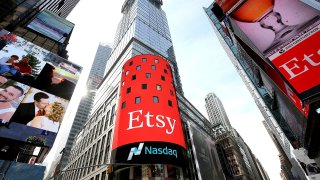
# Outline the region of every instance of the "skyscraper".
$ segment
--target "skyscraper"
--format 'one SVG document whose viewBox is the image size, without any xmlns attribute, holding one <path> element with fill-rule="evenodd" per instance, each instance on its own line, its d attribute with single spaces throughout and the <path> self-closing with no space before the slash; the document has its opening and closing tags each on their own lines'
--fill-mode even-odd
<svg viewBox="0 0 320 180">
<path fill-rule="evenodd" d="M 61 159 L 61 168 L 63 168 L 66 164 L 69 157 L 71 148 L 74 141 L 75 136 L 77 135 L 85 123 L 87 121 L 91 111 L 95 96 L 95 92 L 97 87 L 102 80 L 104 75 L 106 64 L 109 57 L 112 49 L 108 45 L 100 43 L 97 50 L 87 81 L 87 95 L 81 99 L 72 127 L 69 134 L 68 140 L 67 140 L 65 148 L 63 152 L 63 156 Z"/>
<path fill-rule="evenodd" d="M 232 129 L 232 127 L 230 123 L 224 108 L 222 103 L 220 99 L 213 93 L 209 93 L 205 98 L 205 106 L 209 117 L 210 123 L 214 125 L 220 123 L 224 126 L 227 131 L 231 131 Z"/>
<path fill-rule="evenodd" d="M 279 143 L 284 153 L 290 161 L 292 165 L 291 171 L 294 178 L 307 178 L 302 169 L 297 162 L 294 149 L 306 148 L 308 151 L 300 150 L 307 156 L 314 159 L 319 165 L 319 144 L 317 132 L 314 128 L 319 126 L 315 125 L 319 116 L 317 109 L 319 106 L 319 89 L 319 79 L 310 79 L 310 84 L 301 83 L 310 76 L 300 76 L 301 84 L 293 78 L 287 77 L 291 71 L 280 65 L 291 62 L 292 58 L 300 56 L 298 51 L 293 49 L 305 50 L 311 48 L 318 48 L 318 45 L 310 45 L 309 43 L 318 41 L 319 29 L 315 28 L 318 24 L 319 15 L 319 11 L 298 0 L 287 2 L 281 0 L 277 0 L 275 4 L 271 3 L 271 9 L 282 9 L 289 13 L 286 17 L 304 17 L 307 23 L 299 29 L 289 34 L 283 34 L 282 38 L 278 38 L 279 33 L 274 29 L 274 25 L 278 25 L 279 23 L 290 24 L 290 21 L 282 22 L 281 11 L 277 22 L 269 24 L 271 26 L 265 26 L 264 21 L 269 17 L 266 9 L 260 15 L 261 21 L 257 21 L 257 29 L 248 28 L 252 23 L 243 19 L 243 15 L 247 15 L 245 7 L 256 8 L 255 6 L 251 7 L 253 0 L 248 3 L 228 4 L 228 5 L 221 1 L 216 1 L 207 8 L 204 9 L 220 42 L 224 48 L 242 79 L 255 100 L 256 103 L 272 132 L 272 133 Z M 263 36 L 268 32 L 272 36 Z M 319 71 L 314 69 L 308 72 Z M 304 87 L 299 89 L 299 84 Z M 308 36 L 302 36 L 305 32 Z M 282 62 L 277 64 L 281 58 Z M 290 3 L 290 7 L 286 6 Z"/>
<path fill-rule="evenodd" d="M 241 177 L 245 179 L 251 179 L 260 180 L 263 176 L 259 169 L 257 165 L 256 158 L 251 151 L 249 147 L 244 141 L 240 135 L 231 125 L 222 103 L 220 99 L 213 93 L 209 93 L 205 98 L 205 105 L 214 134 L 216 141 L 216 145 L 219 150 L 219 157 L 221 164 L 225 164 L 224 172 L 226 177 L 230 176 L 233 178 L 237 178 Z M 224 156 L 227 156 L 227 159 L 234 159 L 235 161 L 231 163 L 225 160 Z M 228 167 L 236 167 L 237 170 L 233 171 L 234 170 L 228 171 Z M 233 145 L 227 146 L 224 144 L 226 142 L 227 142 Z"/>
<path fill-rule="evenodd" d="M 81 131 L 76 137 L 75 143 L 72 148 L 68 164 L 64 170 L 63 179 L 71 178 L 75 179 L 100 178 L 105 179 L 108 173 L 120 179 L 128 179 L 153 177 L 201 179 L 222 179 L 224 175 L 221 171 L 221 166 L 216 157 L 217 155 L 214 144 L 211 125 L 207 119 L 184 97 L 181 84 L 165 12 L 161 8 L 162 0 L 125 0 L 121 10 L 123 16 L 119 24 L 113 46 L 113 51 L 107 63 L 106 74 L 97 92 L 91 115 Z M 129 150 L 122 153 L 124 167 L 117 163 L 113 164 L 106 169 L 106 164 L 111 164 L 111 147 L 114 142 L 123 141 L 146 137 L 151 140 L 157 133 L 149 133 L 127 137 L 122 134 L 114 135 L 115 116 L 128 108 L 137 107 L 141 104 L 141 111 L 147 113 L 148 121 L 146 125 L 151 128 L 162 128 L 161 124 L 154 125 L 152 119 L 163 116 L 149 114 L 152 112 L 145 111 L 148 107 L 143 98 L 154 91 L 166 94 L 152 97 L 150 101 L 150 107 L 154 107 L 154 103 L 164 104 L 170 108 L 178 108 L 185 136 L 186 149 L 190 152 L 186 163 L 182 166 L 173 166 L 164 159 L 150 155 L 148 141 L 130 144 Z M 131 160 L 142 158 L 146 156 L 151 157 L 143 160 L 152 162 L 163 159 L 164 163 L 146 163 L 139 166 L 130 166 Z M 129 102 L 122 102 L 123 98 L 140 90 L 146 91 L 140 97 L 136 97 Z M 128 83 L 135 83 L 140 80 L 142 85 L 129 87 Z M 180 160 L 180 150 L 175 158 L 171 155 L 166 157 Z M 154 66 L 145 66 L 153 61 Z M 178 102 L 172 101 L 173 96 L 177 98 Z M 151 111 L 162 111 L 160 107 Z M 169 86 L 172 91 L 164 91 Z M 169 153 L 165 150 L 161 157 Z M 172 119 L 168 114 L 166 120 Z M 135 102 L 134 107 L 128 104 Z M 157 79 L 153 73 L 159 74 Z M 140 73 L 145 73 L 142 78 Z M 154 84 L 154 89 L 149 85 Z M 142 82 L 150 78 L 150 81 Z M 150 72 L 145 71 L 148 67 Z M 137 125 L 133 122 L 132 127 Z M 168 134 L 172 132 L 167 129 Z M 162 97 L 171 99 L 161 99 Z M 134 72 L 139 73 L 135 76 Z M 158 141 L 155 145 L 159 145 Z"/>
</svg>

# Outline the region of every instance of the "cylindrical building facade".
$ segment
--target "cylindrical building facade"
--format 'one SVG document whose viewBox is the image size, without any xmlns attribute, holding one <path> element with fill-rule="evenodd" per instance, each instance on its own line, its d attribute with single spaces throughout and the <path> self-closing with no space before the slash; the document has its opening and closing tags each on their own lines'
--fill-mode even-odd
<svg viewBox="0 0 320 180">
<path fill-rule="evenodd" d="M 113 142 L 112 147 L 112 163 L 116 164 L 142 164 L 141 168 L 144 167 L 151 170 L 153 166 L 145 167 L 143 164 L 161 164 L 162 170 L 164 167 L 164 172 L 168 171 L 168 167 L 172 168 L 174 166 L 177 168 L 185 166 L 186 145 L 179 112 L 176 94 L 173 84 L 173 78 L 171 68 L 168 62 L 164 59 L 158 56 L 152 55 L 139 55 L 130 59 L 124 64 L 122 73 L 120 89 L 120 97 L 118 101 L 118 109 L 116 117 Z M 150 173 L 147 177 L 154 177 Z M 169 174 L 163 174 L 163 178 Z M 183 177 L 181 170 L 181 177 Z"/>
</svg>

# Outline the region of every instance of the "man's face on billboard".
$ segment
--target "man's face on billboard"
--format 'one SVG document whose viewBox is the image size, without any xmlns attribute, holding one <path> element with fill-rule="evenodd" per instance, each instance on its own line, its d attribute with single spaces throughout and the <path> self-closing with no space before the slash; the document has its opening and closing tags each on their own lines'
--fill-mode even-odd
<svg viewBox="0 0 320 180">
<path fill-rule="evenodd" d="M 8 102 L 17 98 L 21 95 L 21 91 L 11 86 L 8 87 L 0 91 L 0 102 Z"/>
<path fill-rule="evenodd" d="M 48 105 L 49 105 L 49 100 L 47 99 L 41 98 L 40 101 L 35 101 L 35 105 L 38 107 L 36 108 L 43 109 Z"/>
</svg>

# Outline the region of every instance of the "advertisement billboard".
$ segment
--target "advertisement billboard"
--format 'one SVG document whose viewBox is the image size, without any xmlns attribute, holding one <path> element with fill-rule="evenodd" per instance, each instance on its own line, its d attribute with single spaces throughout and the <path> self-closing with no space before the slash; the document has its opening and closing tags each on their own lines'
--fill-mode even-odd
<svg viewBox="0 0 320 180">
<path fill-rule="evenodd" d="M 81 67 L 43 49 L 17 36 L 15 41 L 7 41 L 7 44 L 0 51 L 0 120 L 0 137 L 20 141 L 34 145 L 52 147 L 56 136 L 61 125 L 62 121 L 81 71 Z"/>
<path fill-rule="evenodd" d="M 121 163 L 131 163 L 136 164 L 153 163 L 179 165 L 183 166 L 186 146 L 175 91 L 173 84 L 172 72 L 169 63 L 160 57 L 152 55 L 140 55 L 132 58 L 127 61 L 123 67 L 120 89 L 120 95 L 116 117 L 113 142 L 112 147 L 112 157 L 114 162 Z"/>
<path fill-rule="evenodd" d="M 298 0 L 265 0 L 261 1 L 251 0 L 247 0 L 237 9 L 232 13 L 230 19 L 235 26 L 240 29 L 242 34 L 237 34 L 241 39 L 249 45 L 252 49 L 257 50 L 263 55 L 267 63 L 277 70 L 277 71 L 293 91 L 298 95 L 299 99 L 304 100 L 318 92 L 320 88 L 319 86 L 320 82 L 319 78 L 315 75 L 319 70 L 318 50 L 319 46 L 319 23 L 320 25 L 319 11 Z"/>
<path fill-rule="evenodd" d="M 27 25 L 27 27 L 44 35 L 52 39 L 61 43 L 63 43 L 67 37 L 68 37 L 72 30 L 74 26 L 74 24 L 50 12 L 46 10 L 41 12 Z"/>
<path fill-rule="evenodd" d="M 195 155 L 195 160 L 197 171 L 198 179 L 208 179 L 209 176 L 213 179 L 225 179 L 222 177 L 218 177 L 222 175 L 221 174 L 222 168 L 220 164 L 219 157 L 215 148 L 215 143 L 210 136 L 209 136 L 203 132 L 195 125 L 189 122 L 188 122 L 190 138 L 191 139 L 192 147 L 193 154 Z"/>
</svg>

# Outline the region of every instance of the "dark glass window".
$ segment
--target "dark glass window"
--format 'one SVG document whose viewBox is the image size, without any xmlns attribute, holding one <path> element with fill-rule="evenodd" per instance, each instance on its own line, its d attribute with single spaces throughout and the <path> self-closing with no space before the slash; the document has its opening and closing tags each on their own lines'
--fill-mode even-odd
<svg viewBox="0 0 320 180">
<path fill-rule="evenodd" d="M 132 66 L 133 65 L 133 61 L 132 60 L 129 64 L 129 66 Z"/>
<path fill-rule="evenodd" d="M 142 84 L 142 89 L 147 89 L 147 84 Z"/>
<path fill-rule="evenodd" d="M 166 69 L 164 69 L 164 73 L 167 74 L 168 73 Z"/>
<path fill-rule="evenodd" d="M 141 98 L 140 97 L 136 97 L 135 100 L 135 104 L 139 104 L 141 102 Z"/>
<path fill-rule="evenodd" d="M 158 59 L 155 59 L 155 63 L 158 63 L 159 62 Z"/>
<path fill-rule="evenodd" d="M 126 102 L 123 102 L 121 106 L 122 109 L 125 108 L 126 104 Z"/>
<path fill-rule="evenodd" d="M 153 96 L 153 102 L 155 103 L 159 103 L 159 98 L 157 96 Z"/>
<path fill-rule="evenodd" d="M 151 73 L 146 73 L 146 78 L 151 78 Z"/>
<path fill-rule="evenodd" d="M 170 90 L 170 95 L 172 95 L 173 97 L 174 94 L 172 90 Z"/>
<path fill-rule="evenodd" d="M 156 87 L 157 90 L 161 91 L 162 89 L 161 85 L 157 84 Z"/>
<path fill-rule="evenodd" d="M 168 104 L 171 108 L 172 106 L 172 101 L 170 100 L 168 100 Z"/>
<path fill-rule="evenodd" d="M 135 80 L 136 79 L 136 75 L 132 75 L 132 80 Z"/>
<path fill-rule="evenodd" d="M 163 76 L 161 76 L 161 80 L 165 81 L 165 77 Z"/>
<path fill-rule="evenodd" d="M 128 89 L 127 87 L 126 93 L 130 93 L 131 91 L 131 87 L 129 87 Z"/>
<path fill-rule="evenodd" d="M 146 62 L 148 60 L 146 58 L 142 58 L 142 62 Z"/>
<path fill-rule="evenodd" d="M 156 70 L 156 66 L 154 65 L 151 66 L 152 70 Z"/>
<path fill-rule="evenodd" d="M 139 64 L 137 67 L 136 65 L 136 70 L 141 70 L 141 66 Z"/>
</svg>

